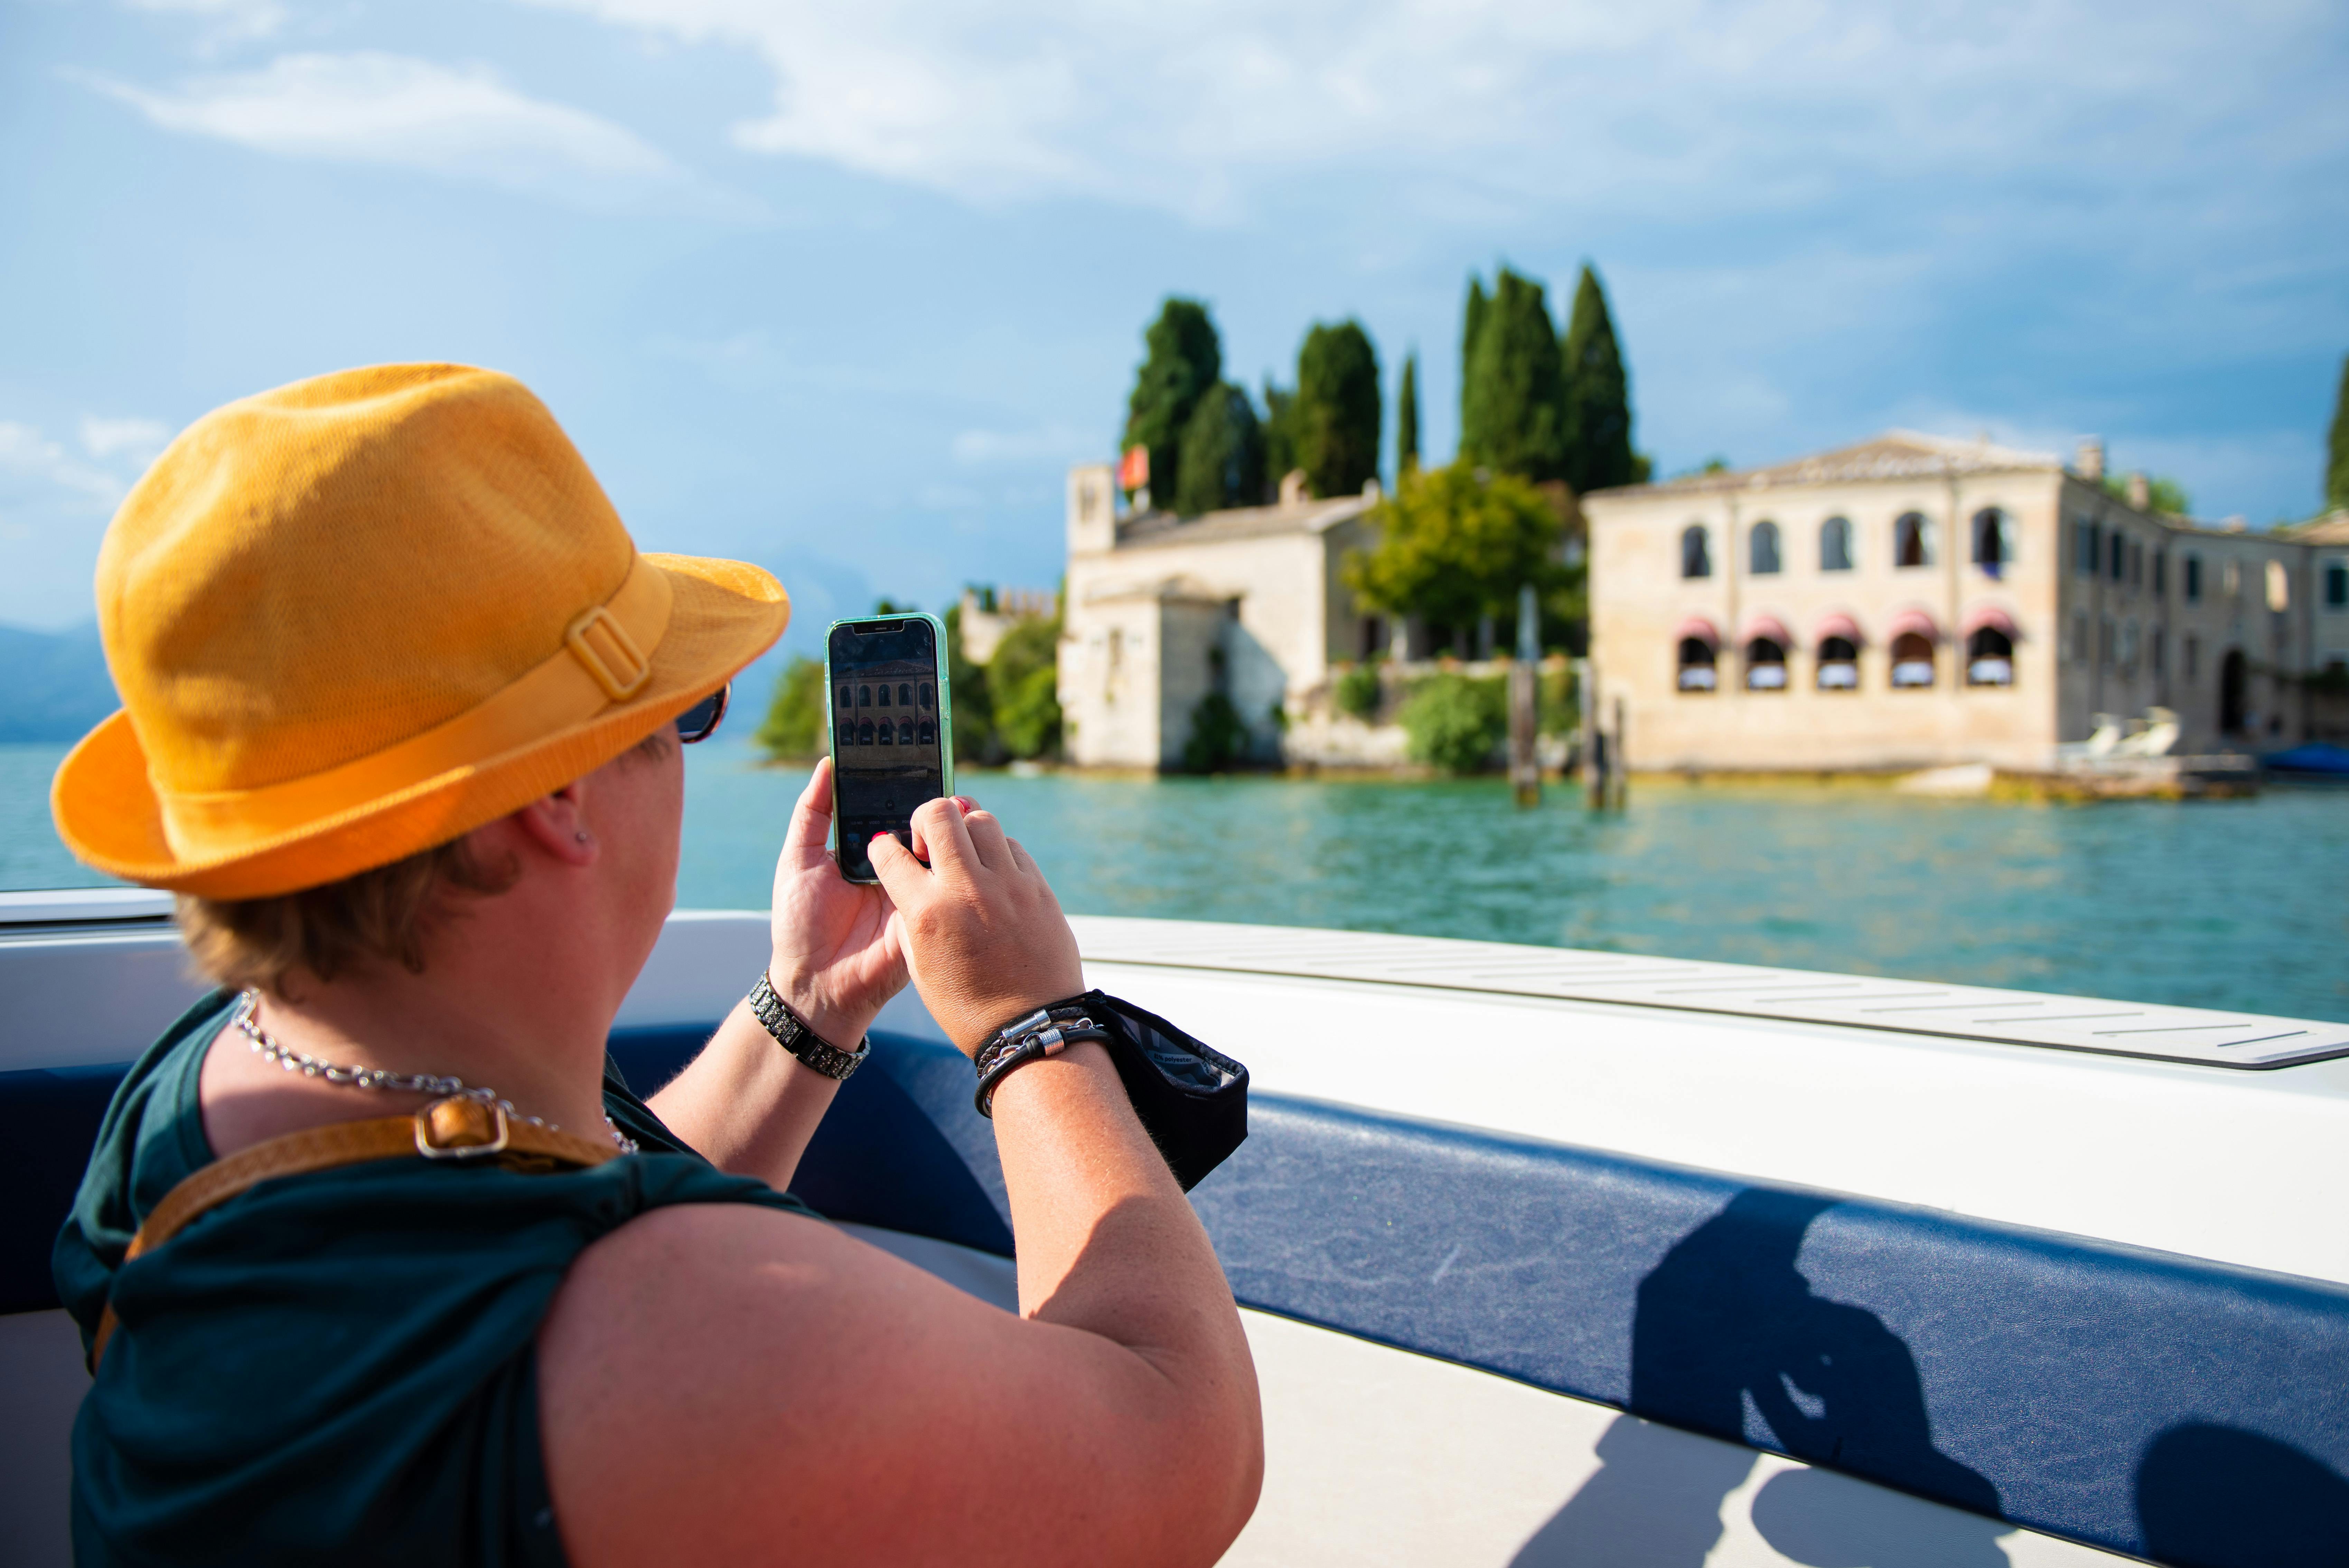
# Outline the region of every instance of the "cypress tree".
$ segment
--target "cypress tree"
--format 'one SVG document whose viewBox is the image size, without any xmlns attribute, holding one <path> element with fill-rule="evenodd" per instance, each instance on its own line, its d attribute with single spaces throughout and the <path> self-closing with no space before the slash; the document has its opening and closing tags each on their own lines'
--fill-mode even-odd
<svg viewBox="0 0 2349 1568">
<path fill-rule="evenodd" d="M 1583 265 L 1563 347 L 1565 466 L 1562 476 L 1577 494 L 1635 482 L 1627 374 L 1603 290 L 1591 265 Z"/>
<path fill-rule="evenodd" d="M 2336 407 L 2329 432 L 2327 469 L 2325 478 L 2325 505 L 2328 510 L 2349 508 L 2349 358 L 2344 358 L 2341 384 L 2336 395 Z"/>
<path fill-rule="evenodd" d="M 1415 472 L 1419 465 L 1419 441 L 1416 378 L 1416 354 L 1414 350 L 1407 355 L 1402 367 L 1398 393 L 1398 439 L 1396 476 L 1399 484 L 1404 475 Z"/>
<path fill-rule="evenodd" d="M 1265 412 L 1262 426 L 1267 500 L 1273 499 L 1286 476 L 1299 466 L 1298 443 L 1295 431 L 1295 398 L 1292 391 L 1281 388 L 1268 375 L 1263 392 Z"/>
<path fill-rule="evenodd" d="M 1564 382 L 1559 337 L 1549 315 L 1542 286 L 1503 267 L 1475 326 L 1472 350 L 1464 368 L 1461 455 L 1474 465 L 1540 482 L 1563 477 L 1566 464 Z M 1476 304 L 1476 291 L 1472 289 L 1472 312 Z"/>
<path fill-rule="evenodd" d="M 1462 370 L 1461 389 L 1463 429 L 1465 421 L 1468 398 L 1467 369 L 1474 358 L 1477 340 L 1486 315 L 1488 301 L 1479 276 L 1472 272 L 1464 307 L 1460 362 Z"/>
<path fill-rule="evenodd" d="M 1172 499 L 1178 483 L 1181 433 L 1202 400 L 1221 379 L 1221 356 L 1218 334 L 1206 306 L 1195 301 L 1169 296 L 1155 321 L 1145 330 L 1146 356 L 1131 395 L 1123 446 L 1143 445 L 1149 449 L 1152 490 L 1162 504 Z"/>
<path fill-rule="evenodd" d="M 1349 319 L 1335 326 L 1313 325 L 1299 352 L 1294 420 L 1299 465 L 1305 470 L 1309 491 L 1318 498 L 1359 493 L 1366 482 L 1378 474 L 1381 439 L 1382 400 L 1376 351 L 1367 333 L 1356 320 Z"/>
<path fill-rule="evenodd" d="M 1175 510 L 1186 517 L 1235 505 L 1256 504 L 1264 492 L 1264 452 L 1259 422 L 1246 390 L 1225 382 L 1203 398 L 1181 433 L 1179 468 L 1173 498 Z"/>
</svg>

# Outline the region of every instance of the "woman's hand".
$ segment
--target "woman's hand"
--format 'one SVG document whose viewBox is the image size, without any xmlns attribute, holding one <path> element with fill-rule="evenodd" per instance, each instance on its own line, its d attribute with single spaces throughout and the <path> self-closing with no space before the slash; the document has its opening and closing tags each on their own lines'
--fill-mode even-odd
<svg viewBox="0 0 2349 1568">
<path fill-rule="evenodd" d="M 898 924 L 891 919 L 890 899 L 881 888 L 850 883 L 841 875 L 826 843 L 833 817 L 832 760 L 821 760 L 794 809 L 774 876 L 770 983 L 820 1037 L 842 1050 L 854 1050 L 881 1007 L 907 982 L 907 968 Z"/>
<path fill-rule="evenodd" d="M 1078 944 L 1049 886 L 1030 857 L 991 815 L 957 798 L 928 801 L 913 813 L 914 836 L 930 852 L 928 867 L 888 835 L 877 836 L 870 846 L 872 864 L 896 910 L 903 949 L 914 980 L 932 1015 L 963 1053 L 974 1056 L 998 1028 L 1037 1008 L 1084 990 Z"/>
</svg>

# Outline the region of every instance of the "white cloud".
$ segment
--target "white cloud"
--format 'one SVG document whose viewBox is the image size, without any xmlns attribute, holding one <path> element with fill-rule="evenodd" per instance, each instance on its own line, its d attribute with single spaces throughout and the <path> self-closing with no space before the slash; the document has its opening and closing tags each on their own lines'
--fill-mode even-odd
<svg viewBox="0 0 2349 1568">
<path fill-rule="evenodd" d="M 895 0 L 845 6 L 806 0 L 535 0 L 678 41 L 738 46 L 761 57 L 776 82 L 771 108 L 734 129 L 743 148 L 807 157 L 979 200 L 1075 194 L 1113 197 L 1205 218 L 1237 213 L 1294 171 L 1343 165 L 1375 171 L 1423 203 L 1453 208 L 1607 198 L 1667 214 L 1695 192 L 1738 209 L 1785 209 L 1854 179 L 1975 181 L 2023 170 L 2092 182 L 2103 171 L 2209 168 L 2251 152 L 2291 162 L 2341 147 L 2349 121 L 2331 93 L 2286 86 L 2298 74 L 2314 90 L 2333 22 L 2322 0 L 2266 0 L 2218 19 L 2203 5 L 2096 0 L 2036 5 L 1931 0 L 1894 10 L 1875 0 L 1661 0 L 1634 7 L 1597 0 L 1310 0 L 1275 8 L 1233 0 L 1140 5 L 1132 0 L 1011 0 L 984 7 Z"/>
<path fill-rule="evenodd" d="M 162 130 L 217 139 L 286 158 L 410 169 L 533 192 L 595 207 L 635 205 L 654 192 L 698 196 L 706 206 L 716 194 L 629 129 L 580 109 L 525 95 L 484 65 L 450 66 L 391 53 L 284 54 L 256 72 L 201 77 L 165 91 L 86 74 L 78 80 L 135 107 Z"/>
<path fill-rule="evenodd" d="M 1099 442 L 1062 422 L 1053 421 L 1034 429 L 1006 431 L 974 429 L 957 433 L 950 442 L 950 454 L 957 463 L 973 466 L 1070 462 L 1092 454 Z"/>
<path fill-rule="evenodd" d="M 129 486 L 117 476 L 77 461 L 60 445 L 32 426 L 0 421 L 0 481 L 12 480 L 19 483 L 7 488 L 17 491 L 28 483 L 32 488 L 63 491 L 87 504 L 94 501 L 110 508 L 119 502 Z"/>
<path fill-rule="evenodd" d="M 122 0 L 127 8 L 140 12 L 189 16 L 207 26 L 212 41 L 220 42 L 256 39 L 274 36 L 288 19 L 288 10 L 276 0 Z"/>
<path fill-rule="evenodd" d="M 106 459 L 120 453 L 142 466 L 154 461 L 175 433 L 171 427 L 157 421 L 135 418 L 100 418 L 92 416 L 81 421 L 80 432 L 84 449 L 94 458 Z"/>
</svg>

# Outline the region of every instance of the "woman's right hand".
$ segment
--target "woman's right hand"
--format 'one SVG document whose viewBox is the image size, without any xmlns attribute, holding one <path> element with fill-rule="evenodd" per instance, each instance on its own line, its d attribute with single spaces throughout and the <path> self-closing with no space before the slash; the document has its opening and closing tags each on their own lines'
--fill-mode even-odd
<svg viewBox="0 0 2349 1568">
<path fill-rule="evenodd" d="M 874 836 L 869 851 L 874 870 L 892 901 L 912 980 L 933 1016 L 964 1054 L 974 1056 L 999 1028 L 1040 1007 L 1085 990 L 1077 942 L 1055 898 L 1031 857 L 992 815 L 958 796 L 928 801 L 913 813 L 912 827 L 930 855 L 927 867 L 887 833 Z"/>
</svg>

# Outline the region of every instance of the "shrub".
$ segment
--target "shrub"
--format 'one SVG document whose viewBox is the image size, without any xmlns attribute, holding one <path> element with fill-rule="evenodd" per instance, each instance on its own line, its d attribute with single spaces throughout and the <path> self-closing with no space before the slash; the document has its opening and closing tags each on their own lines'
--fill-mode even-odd
<svg viewBox="0 0 2349 1568">
<path fill-rule="evenodd" d="M 1506 701 L 1505 682 L 1497 679 L 1475 680 L 1457 674 L 1437 674 L 1415 684 L 1399 715 L 1407 734 L 1411 757 L 1452 774 L 1470 774 L 1485 766 L 1506 735 Z"/>
<path fill-rule="evenodd" d="M 778 679 L 767 714 L 754 740 L 772 760 L 811 761 L 823 754 L 827 746 L 824 667 L 821 660 L 794 655 Z"/>
<path fill-rule="evenodd" d="M 1228 697 L 1219 692 L 1209 694 L 1195 706 L 1191 718 L 1191 730 L 1184 749 L 1184 766 L 1192 773 L 1207 773 L 1226 770 L 1233 761 L 1246 754 L 1249 740 L 1247 726 Z"/>
<path fill-rule="evenodd" d="M 1578 732 L 1580 722 L 1579 701 L 1575 672 L 1569 669 L 1543 670 L 1538 677 L 1537 696 L 1537 733 L 1547 736 L 1570 735 Z"/>
<path fill-rule="evenodd" d="M 1350 667 L 1339 677 L 1333 694 L 1334 703 L 1339 711 L 1367 722 L 1374 718 L 1381 703 L 1382 692 L 1379 660 L 1373 659 Z"/>
</svg>

